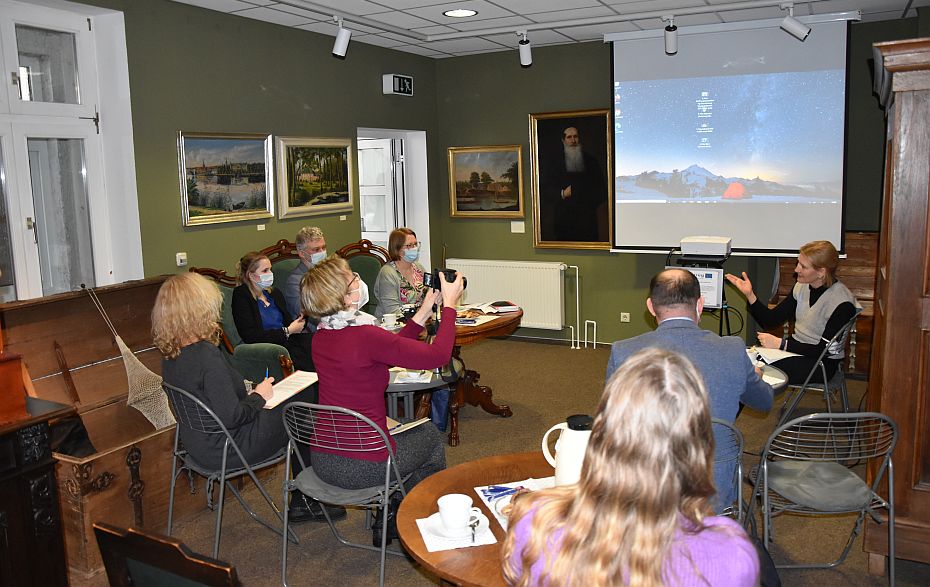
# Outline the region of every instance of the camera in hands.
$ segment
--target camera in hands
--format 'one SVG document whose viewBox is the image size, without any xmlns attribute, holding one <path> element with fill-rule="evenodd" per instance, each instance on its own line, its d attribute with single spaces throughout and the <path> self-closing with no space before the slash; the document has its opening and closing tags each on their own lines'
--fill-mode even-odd
<svg viewBox="0 0 930 587">
<path fill-rule="evenodd" d="M 425 273 L 423 276 L 423 284 L 427 287 L 437 290 L 441 290 L 441 283 L 440 274 L 444 274 L 446 281 L 451 282 L 455 280 L 456 276 L 456 270 L 452 269 L 435 269 L 430 273 Z M 463 289 L 467 287 L 467 279 L 463 277 Z"/>
</svg>

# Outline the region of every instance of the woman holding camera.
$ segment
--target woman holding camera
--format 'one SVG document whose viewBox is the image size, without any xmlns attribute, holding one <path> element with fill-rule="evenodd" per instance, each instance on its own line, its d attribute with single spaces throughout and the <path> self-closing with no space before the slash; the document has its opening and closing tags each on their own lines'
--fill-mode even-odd
<svg viewBox="0 0 930 587">
<path fill-rule="evenodd" d="M 455 305 L 463 289 L 461 275 L 450 283 L 442 277 L 441 290 L 428 290 L 420 307 L 399 333 L 394 334 L 372 324 L 359 309 L 366 303 L 358 274 L 352 272 L 344 258 L 330 257 L 307 271 L 301 283 L 301 305 L 306 314 L 320 320 L 314 339 L 313 358 L 319 378 L 319 400 L 321 404 L 345 407 L 364 414 L 387 433 L 384 392 L 389 382 L 389 369 L 393 366 L 421 369 L 433 369 L 449 362 L 455 337 Z M 383 483 L 387 451 L 367 453 L 315 450 L 312 454 L 311 463 L 318 476 L 327 483 L 349 489 L 363 488 Z M 428 476 L 446 467 L 442 435 L 432 426 L 419 426 L 394 436 L 387 436 L 395 451 L 395 459 L 401 475 L 411 474 L 406 486 L 408 490 Z M 443 301 L 442 319 L 432 343 L 420 341 L 418 337 L 431 314 L 433 305 Z M 374 533 L 375 544 L 380 544 L 380 530 Z"/>
<path fill-rule="evenodd" d="M 419 305 L 424 293 L 423 277 L 426 271 L 418 261 L 420 248 L 415 232 L 404 226 L 391 231 L 388 242 L 388 249 L 391 260 L 381 268 L 375 283 L 375 292 L 378 302 L 374 315 L 380 320 L 385 314 L 401 314 L 404 305 Z"/>
</svg>

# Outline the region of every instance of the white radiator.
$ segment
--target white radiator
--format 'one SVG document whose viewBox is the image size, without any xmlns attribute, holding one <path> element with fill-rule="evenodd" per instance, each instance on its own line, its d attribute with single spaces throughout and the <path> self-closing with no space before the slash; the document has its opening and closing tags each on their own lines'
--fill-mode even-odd
<svg viewBox="0 0 930 587">
<path fill-rule="evenodd" d="M 524 310 L 521 327 L 561 330 L 564 322 L 564 293 L 562 272 L 566 266 L 559 262 L 536 262 L 450 258 L 445 262 L 448 268 L 455 269 L 464 275 L 468 281 L 463 303 L 481 303 L 505 300 L 513 301 Z"/>
</svg>

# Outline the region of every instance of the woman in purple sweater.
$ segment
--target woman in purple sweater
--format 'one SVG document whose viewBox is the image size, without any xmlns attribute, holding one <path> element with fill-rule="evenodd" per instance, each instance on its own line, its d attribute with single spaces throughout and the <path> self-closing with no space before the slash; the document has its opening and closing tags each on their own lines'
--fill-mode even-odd
<svg viewBox="0 0 930 587">
<path fill-rule="evenodd" d="M 759 584 L 758 555 L 739 524 L 727 518 L 712 516 L 714 441 L 706 393 L 698 372 L 687 359 L 652 347 L 633 355 L 608 381 L 598 409 L 578 484 L 525 494 L 515 504 L 503 552 L 503 574 L 510 585 L 671 586 L 750 586 Z"/>
<path fill-rule="evenodd" d="M 319 378 L 319 403 L 349 408 L 366 416 L 386 431 L 385 390 L 389 382 L 389 367 L 396 366 L 417 369 L 433 369 L 449 362 L 455 337 L 455 307 L 463 289 L 462 276 L 449 283 L 442 278 L 441 291 L 431 290 L 426 294 L 421 306 L 400 332 L 395 334 L 379 328 L 374 317 L 359 310 L 368 300 L 362 299 L 359 276 L 352 272 L 343 258 L 330 257 L 308 270 L 301 282 L 301 301 L 304 312 L 319 321 L 311 353 Z M 384 482 L 384 465 L 388 451 L 364 453 L 317 449 L 312 452 L 311 461 L 316 474 L 326 482 L 347 489 L 370 487 Z M 428 476 L 445 468 L 445 456 L 442 436 L 434 426 L 419 426 L 395 436 L 388 436 L 394 450 L 400 475 L 411 475 L 405 486 L 408 490 Z M 440 325 L 432 344 L 417 340 L 435 305 L 441 300 L 443 304 Z"/>
</svg>

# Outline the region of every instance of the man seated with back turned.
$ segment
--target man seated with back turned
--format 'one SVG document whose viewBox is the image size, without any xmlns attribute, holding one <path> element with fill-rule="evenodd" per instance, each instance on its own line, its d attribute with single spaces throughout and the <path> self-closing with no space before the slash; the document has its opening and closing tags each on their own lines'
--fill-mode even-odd
<svg viewBox="0 0 930 587">
<path fill-rule="evenodd" d="M 613 343 L 607 370 L 607 380 L 628 357 L 647 347 L 658 347 L 687 357 L 701 373 L 709 396 L 712 417 L 733 423 L 742 403 L 763 412 L 771 409 L 773 401 L 773 388 L 761 380 L 761 372 L 753 366 L 747 354 L 744 340 L 734 336 L 721 337 L 700 327 L 698 323 L 703 307 L 703 301 L 698 280 L 690 271 L 679 269 L 667 269 L 653 277 L 650 284 L 650 296 L 646 302 L 647 309 L 658 320 L 658 328 L 654 331 Z M 735 466 L 718 468 L 715 464 L 714 474 L 718 490 L 715 509 L 718 513 L 735 500 L 732 481 Z"/>
</svg>

